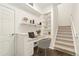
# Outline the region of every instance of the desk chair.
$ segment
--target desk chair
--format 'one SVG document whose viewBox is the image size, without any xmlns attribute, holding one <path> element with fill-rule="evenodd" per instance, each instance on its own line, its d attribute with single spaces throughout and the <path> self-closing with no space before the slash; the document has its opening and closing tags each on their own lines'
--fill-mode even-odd
<svg viewBox="0 0 79 59">
<path fill-rule="evenodd" d="M 47 48 L 49 48 L 51 40 L 50 38 L 46 38 L 48 39 L 43 39 L 37 42 L 38 44 L 37 53 L 38 55 L 39 49 L 40 48 L 46 49 L 45 50 L 45 57 L 47 55 L 46 52 Z"/>
</svg>

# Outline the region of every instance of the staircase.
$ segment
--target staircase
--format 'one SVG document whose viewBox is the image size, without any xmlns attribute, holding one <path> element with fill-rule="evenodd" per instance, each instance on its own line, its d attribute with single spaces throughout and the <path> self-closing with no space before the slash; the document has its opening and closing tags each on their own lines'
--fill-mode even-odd
<svg viewBox="0 0 79 59">
<path fill-rule="evenodd" d="M 74 55 L 75 55 L 75 52 L 73 39 L 72 35 L 71 26 L 59 26 L 58 29 L 57 36 L 56 36 L 55 49 L 69 54 Z"/>
</svg>

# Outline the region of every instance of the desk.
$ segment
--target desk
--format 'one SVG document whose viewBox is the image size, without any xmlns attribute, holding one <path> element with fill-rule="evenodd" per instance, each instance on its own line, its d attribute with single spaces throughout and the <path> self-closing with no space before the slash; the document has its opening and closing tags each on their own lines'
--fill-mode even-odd
<svg viewBox="0 0 79 59">
<path fill-rule="evenodd" d="M 37 42 L 44 39 L 51 38 L 51 36 L 45 35 L 41 36 L 39 36 L 35 38 L 30 38 L 26 41 L 28 42 L 31 43 L 29 42 L 33 43 L 35 48 L 35 46 L 39 45 L 35 42 Z M 34 43 L 36 43 L 35 45 Z"/>
<path fill-rule="evenodd" d="M 39 41 L 43 39 L 50 38 L 52 37 L 48 35 L 42 35 L 44 36 L 39 36 L 35 38 L 30 38 L 26 41 L 30 42 L 34 42 L 32 43 Z"/>
<path fill-rule="evenodd" d="M 29 45 L 32 46 L 28 49 L 31 50 L 29 49 L 33 50 L 31 52 L 33 55 L 34 51 L 34 47 L 35 47 L 34 43 L 44 39 L 51 38 L 51 36 L 45 35 L 43 36 L 39 36 L 35 38 L 31 38 L 33 39 L 29 38 L 27 41 L 28 43 L 32 43 Z M 37 43 L 36 47 L 38 45 Z"/>
<path fill-rule="evenodd" d="M 39 36 L 35 38 L 28 38 L 28 36 L 24 34 L 17 34 L 16 37 L 16 42 L 15 40 L 16 44 L 16 49 L 15 49 L 16 51 L 16 55 L 21 56 L 28 56 L 33 55 L 34 51 L 33 49 L 34 47 L 34 42 L 37 42 L 43 39 L 47 38 L 51 38 L 51 37 L 46 35 L 42 36 Z"/>
</svg>

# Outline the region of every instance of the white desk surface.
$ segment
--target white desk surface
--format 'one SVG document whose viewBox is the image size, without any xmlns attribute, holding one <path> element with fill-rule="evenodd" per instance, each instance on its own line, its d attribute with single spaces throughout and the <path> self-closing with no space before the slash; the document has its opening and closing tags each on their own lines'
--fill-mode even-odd
<svg viewBox="0 0 79 59">
<path fill-rule="evenodd" d="M 39 36 L 35 38 L 28 38 L 28 40 L 26 41 L 31 42 L 36 42 L 46 38 L 51 38 L 51 36 L 47 35 L 43 35 L 45 36 Z"/>
</svg>

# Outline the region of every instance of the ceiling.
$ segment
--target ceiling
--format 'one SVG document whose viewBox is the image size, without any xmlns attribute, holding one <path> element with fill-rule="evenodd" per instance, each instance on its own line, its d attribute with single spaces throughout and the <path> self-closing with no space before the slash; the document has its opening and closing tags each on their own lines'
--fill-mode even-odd
<svg viewBox="0 0 79 59">
<path fill-rule="evenodd" d="M 52 3 L 34 3 L 41 9 L 43 9 L 48 7 L 52 5 Z"/>
<path fill-rule="evenodd" d="M 51 7 L 51 6 L 56 5 L 56 6 L 60 4 L 61 3 L 34 3 L 35 6 L 36 4 L 37 9 L 38 9 L 42 12 L 48 11 Z"/>
<path fill-rule="evenodd" d="M 36 7 L 37 8 L 32 7 L 34 8 L 30 7 L 28 7 L 30 6 L 25 3 L 10 3 L 10 5 L 14 6 L 23 10 L 32 12 L 33 13 L 37 15 L 44 14 L 49 12 L 50 9 L 51 11 L 50 7 L 51 9 L 51 5 L 58 5 L 60 3 L 33 3 Z M 39 10 L 36 10 L 37 9 Z"/>
</svg>

